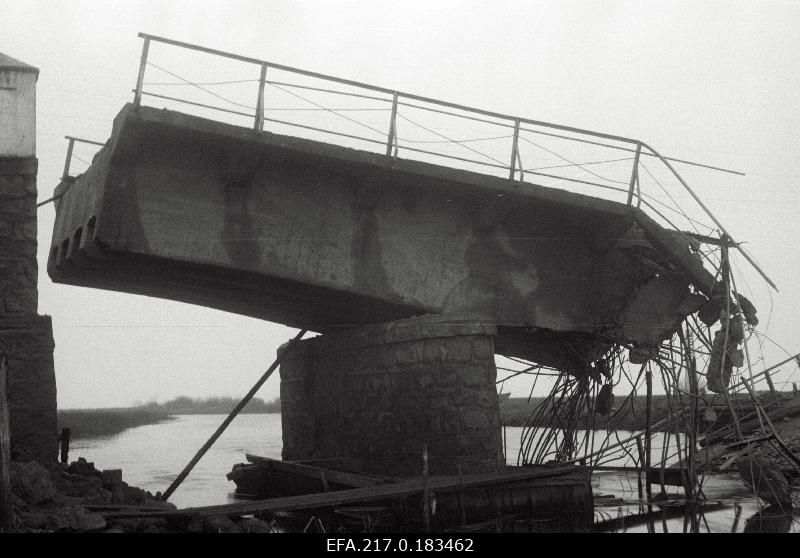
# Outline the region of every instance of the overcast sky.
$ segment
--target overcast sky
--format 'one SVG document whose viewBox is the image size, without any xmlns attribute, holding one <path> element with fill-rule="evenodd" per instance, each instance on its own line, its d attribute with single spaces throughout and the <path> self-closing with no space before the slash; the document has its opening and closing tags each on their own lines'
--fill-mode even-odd
<svg viewBox="0 0 800 558">
<path fill-rule="evenodd" d="M 50 197 L 62 170 L 68 134 L 105 141 L 114 116 L 132 96 L 141 48 L 141 31 L 311 70 L 511 114 L 639 138 L 666 154 L 745 171 L 746 178 L 683 168 L 679 169 L 737 240 L 743 241 L 781 290 L 772 294 L 740 257 L 738 261 L 740 287 L 758 306 L 765 334 L 792 353 L 800 351 L 797 320 L 800 303 L 798 252 L 800 195 L 795 185 L 800 175 L 797 147 L 800 117 L 800 2 L 557 1 L 549 2 L 341 1 L 68 1 L 0 0 L 0 51 L 38 67 L 38 117 L 39 199 Z M 52 204 L 39 210 L 40 313 L 53 316 L 58 400 L 60 407 L 118 406 L 182 395 L 243 395 L 294 331 L 279 325 L 159 299 L 53 284 L 45 272 L 54 212 Z M 786 354 L 770 341 L 763 341 L 763 357 L 770 364 Z M 268 399 L 278 395 L 277 374 L 258 394 Z M 505 387 L 516 395 L 528 395 L 525 380 Z M 798 379 L 797 367 L 786 366 L 779 380 Z M 759 359 L 762 349 L 755 343 L 751 349 Z"/>
</svg>

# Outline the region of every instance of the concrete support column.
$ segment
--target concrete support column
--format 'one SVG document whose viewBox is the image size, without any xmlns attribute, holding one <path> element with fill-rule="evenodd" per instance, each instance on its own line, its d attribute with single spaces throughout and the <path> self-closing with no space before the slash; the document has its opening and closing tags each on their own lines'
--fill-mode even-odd
<svg viewBox="0 0 800 558">
<path fill-rule="evenodd" d="M 402 476 L 415 476 L 421 474 L 423 445 L 428 445 L 430 474 L 456 474 L 459 463 L 464 474 L 497 470 L 503 463 L 494 355 L 495 326 L 471 319 L 437 315 L 402 320 L 327 334 L 300 342 L 283 360 L 280 369 L 284 460 L 318 460 L 343 469 Z"/>
</svg>

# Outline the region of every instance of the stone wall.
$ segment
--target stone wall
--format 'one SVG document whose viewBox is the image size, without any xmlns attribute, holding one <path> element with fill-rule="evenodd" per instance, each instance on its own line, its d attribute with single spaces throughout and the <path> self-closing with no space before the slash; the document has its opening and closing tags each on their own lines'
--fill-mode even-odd
<svg viewBox="0 0 800 558">
<path fill-rule="evenodd" d="M 339 468 L 392 475 L 417 475 L 421 474 L 423 445 L 428 444 L 430 474 L 457 474 L 459 462 L 464 473 L 495 471 L 503 462 L 493 343 L 496 327 L 473 320 L 439 316 L 426 316 L 337 332 L 302 341 L 285 355 L 280 367 L 283 434 L 283 460 L 320 459 Z"/>
<path fill-rule="evenodd" d="M 0 316 L 0 349 L 8 355 L 8 371 L 9 414 L 12 459 L 20 461 L 36 460 L 42 462 L 50 462 L 56 460 L 58 448 L 56 414 L 57 404 L 53 357 L 54 344 L 50 317 L 27 314 L 18 317 Z"/>
<path fill-rule="evenodd" d="M 56 390 L 53 356 L 53 343 L 51 318 L 37 315 L 37 241 L 36 184 L 37 160 L 33 157 L 0 157 L 0 350 L 7 354 L 9 361 L 9 396 L 11 447 L 12 457 L 19 460 L 33 459 L 44 462 L 55 461 L 57 453 Z"/>
<path fill-rule="evenodd" d="M 0 157 L 0 314 L 37 313 L 37 224 L 36 203 L 37 189 L 36 184 L 37 162 L 36 158 L 14 158 Z"/>
</svg>

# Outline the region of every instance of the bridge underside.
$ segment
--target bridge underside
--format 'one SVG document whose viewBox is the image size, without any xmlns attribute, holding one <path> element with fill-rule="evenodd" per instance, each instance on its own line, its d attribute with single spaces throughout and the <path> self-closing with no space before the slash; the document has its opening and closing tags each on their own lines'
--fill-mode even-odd
<svg viewBox="0 0 800 558">
<path fill-rule="evenodd" d="M 424 314 L 468 315 L 498 326 L 495 351 L 563 369 L 580 368 L 614 343 L 655 344 L 672 332 L 685 315 L 698 309 L 714 282 L 682 244 L 641 213 L 625 205 L 553 189 L 420 162 L 398 159 L 313 141 L 253 131 L 176 112 L 128 105 L 116 117 L 112 136 L 83 175 L 59 184 L 56 222 L 47 270 L 55 282 L 141 294 L 197 304 L 324 333 Z"/>
</svg>

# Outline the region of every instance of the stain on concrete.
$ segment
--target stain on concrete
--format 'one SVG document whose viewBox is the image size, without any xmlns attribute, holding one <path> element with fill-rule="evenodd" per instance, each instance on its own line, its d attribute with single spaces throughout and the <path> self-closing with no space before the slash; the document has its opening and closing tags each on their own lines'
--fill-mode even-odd
<svg viewBox="0 0 800 558">
<path fill-rule="evenodd" d="M 377 214 L 377 210 L 382 199 L 381 189 L 391 187 L 390 180 L 381 173 L 374 173 L 366 176 L 360 184 L 353 188 L 353 229 L 351 253 L 353 261 L 360 263 L 354 269 L 354 285 L 356 289 L 362 289 L 366 292 L 372 294 L 393 292 L 387 273 L 383 265 L 383 250 L 380 234 L 380 227 Z"/>
<path fill-rule="evenodd" d="M 261 248 L 258 230 L 250 211 L 251 205 L 250 200 L 253 190 L 251 183 L 253 175 L 258 167 L 257 157 L 250 152 L 243 150 L 232 152 L 229 156 L 223 186 L 224 223 L 222 233 L 222 243 L 226 250 L 231 262 L 244 269 L 258 269 L 261 263 Z"/>
</svg>

